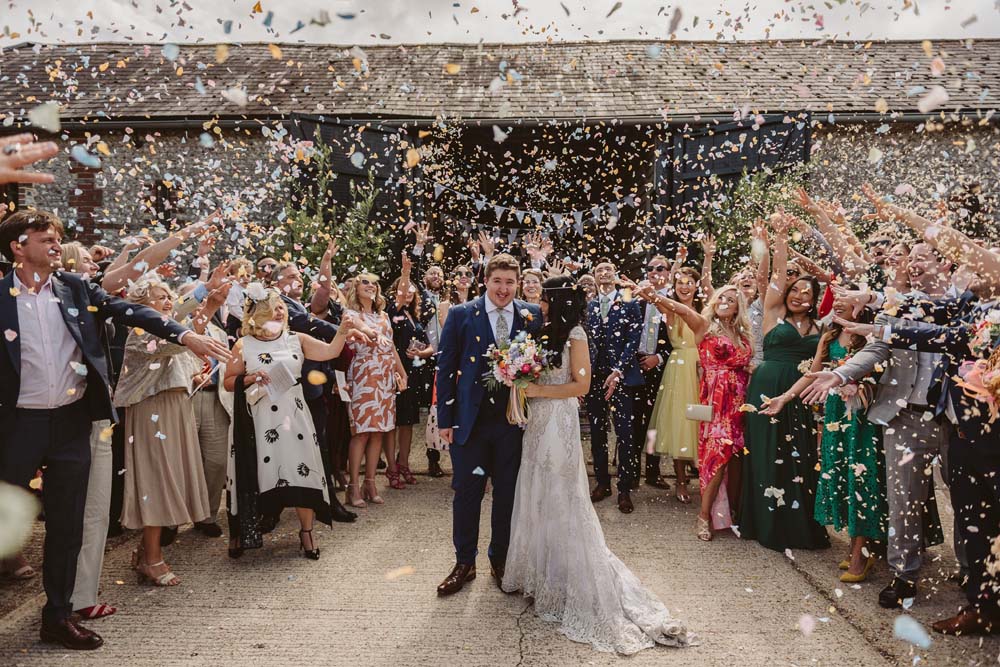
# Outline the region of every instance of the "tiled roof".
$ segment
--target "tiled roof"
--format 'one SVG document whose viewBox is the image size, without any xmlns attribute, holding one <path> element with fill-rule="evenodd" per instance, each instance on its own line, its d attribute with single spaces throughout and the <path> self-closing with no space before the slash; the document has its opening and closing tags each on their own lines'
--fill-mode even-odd
<svg viewBox="0 0 1000 667">
<path fill-rule="evenodd" d="M 935 86 L 943 86 L 950 98 L 941 110 L 986 111 L 1000 107 L 1000 40 L 936 42 L 684 42 L 666 43 L 635 41 L 535 44 L 430 45 L 354 47 L 323 45 L 190 45 L 172 46 L 100 43 L 76 46 L 27 44 L 0 51 L 0 112 L 21 115 L 44 100 L 58 100 L 65 120 L 105 114 L 109 118 L 247 116 L 312 113 L 343 117 L 432 119 L 439 116 L 464 119 L 649 118 L 731 114 L 740 108 L 763 113 L 805 109 L 824 114 L 875 113 L 884 98 L 889 112 L 916 113 L 919 99 Z M 249 98 L 245 107 L 223 98 L 222 90 L 244 88 Z M 944 72 L 932 74 L 932 59 L 940 56 Z"/>
</svg>

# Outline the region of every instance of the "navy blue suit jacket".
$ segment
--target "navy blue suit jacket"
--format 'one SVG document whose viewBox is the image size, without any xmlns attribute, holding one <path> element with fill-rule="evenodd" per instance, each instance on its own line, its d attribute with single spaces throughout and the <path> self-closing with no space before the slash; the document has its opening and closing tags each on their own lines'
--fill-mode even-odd
<svg viewBox="0 0 1000 667">
<path fill-rule="evenodd" d="M 111 295 L 101 288 L 76 274 L 59 272 L 51 276 L 53 292 L 58 299 L 64 322 L 82 354 L 87 370 L 87 388 L 84 396 L 93 420 L 106 419 L 115 420 L 108 371 L 109 365 L 103 340 L 105 325 L 108 320 L 120 325 L 138 327 L 173 343 L 187 329 L 150 308 L 132 303 Z M 21 345 L 18 313 L 16 299 L 10 292 L 14 285 L 12 272 L 0 281 L 0 330 L 13 332 L 4 336 L 6 354 L 0 354 L 0 437 L 9 430 L 8 426 L 14 417 L 20 390 Z"/>
<path fill-rule="evenodd" d="M 643 312 L 639 302 L 635 300 L 626 302 L 617 295 L 610 305 L 607 322 L 601 320 L 599 297 L 588 304 L 587 317 L 587 331 L 589 336 L 591 363 L 594 370 L 620 370 L 623 376 L 624 385 L 632 387 L 644 385 L 644 380 L 637 357 L 643 326 Z M 592 390 L 601 389 L 600 383 L 592 383 Z"/>
<path fill-rule="evenodd" d="M 440 428 L 453 428 L 454 445 L 463 445 L 468 439 L 487 391 L 482 379 L 488 370 L 486 356 L 487 350 L 495 341 L 486 308 L 485 296 L 454 306 L 449 311 L 442 331 L 438 351 L 436 387 L 437 393 L 437 417 Z M 510 332 L 511 339 L 522 329 L 536 337 L 541 327 L 541 313 L 538 307 L 519 300 L 513 300 L 514 320 Z M 527 322 L 523 312 L 530 314 Z"/>
<path fill-rule="evenodd" d="M 324 320 L 312 316 L 303 304 L 283 294 L 280 296 L 288 309 L 289 329 L 293 332 L 306 334 L 325 342 L 331 342 L 338 332 L 338 327 Z M 329 377 L 330 373 L 328 362 L 319 362 L 303 359 L 301 384 L 304 396 L 308 400 L 314 400 L 323 395 L 324 385 L 314 385 L 308 382 L 308 374 L 314 370 L 319 370 Z"/>
</svg>

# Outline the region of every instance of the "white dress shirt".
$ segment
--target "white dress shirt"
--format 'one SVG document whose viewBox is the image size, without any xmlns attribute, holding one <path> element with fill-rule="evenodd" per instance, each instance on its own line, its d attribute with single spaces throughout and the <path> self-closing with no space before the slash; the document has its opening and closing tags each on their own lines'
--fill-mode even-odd
<svg viewBox="0 0 1000 667">
<path fill-rule="evenodd" d="M 82 397 L 86 388 L 87 369 L 83 361 L 82 351 L 73 338 L 63 317 L 58 299 L 52 289 L 52 276 L 32 294 L 14 272 L 13 285 L 18 291 L 16 298 L 18 312 L 20 355 L 20 390 L 17 402 L 17 408 L 34 409 L 52 409 L 73 403 Z"/>
<path fill-rule="evenodd" d="M 645 307 L 643 334 L 640 343 L 640 354 L 652 355 L 656 354 L 659 366 L 663 361 L 662 357 L 656 353 L 659 337 L 660 322 L 662 321 L 662 315 L 653 303 L 647 303 Z M 656 291 L 658 295 L 667 296 L 667 288 Z"/>
<path fill-rule="evenodd" d="M 512 337 L 514 324 L 514 309 L 512 300 L 506 307 L 501 309 L 492 302 L 488 296 L 485 297 L 486 310 L 490 323 L 494 338 L 496 341 L 496 326 L 500 312 L 502 311 L 507 322 L 509 335 Z"/>
</svg>

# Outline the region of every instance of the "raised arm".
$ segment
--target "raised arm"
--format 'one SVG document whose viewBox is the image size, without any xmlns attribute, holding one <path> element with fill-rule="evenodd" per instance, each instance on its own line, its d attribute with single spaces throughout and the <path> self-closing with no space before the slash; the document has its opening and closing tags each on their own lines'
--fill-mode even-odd
<svg viewBox="0 0 1000 667">
<path fill-rule="evenodd" d="M 716 249 L 716 241 L 714 235 L 707 234 L 702 238 L 701 243 L 703 250 L 703 264 L 701 272 L 701 288 L 706 299 L 711 298 L 714 291 L 712 271 L 714 254 Z"/>
<path fill-rule="evenodd" d="M 409 256 L 409 253 L 404 249 L 401 256 L 401 271 L 400 280 L 396 291 L 395 298 L 396 308 L 402 310 L 406 305 L 406 297 L 412 288 L 411 276 L 413 263 Z"/>
<path fill-rule="evenodd" d="M 321 261 L 317 285 L 312 295 L 310 303 L 310 311 L 319 318 L 325 316 L 328 310 L 332 291 L 334 287 L 332 273 L 332 260 L 340 248 L 334 239 L 330 239 Z"/>
<path fill-rule="evenodd" d="M 766 294 L 771 262 L 771 255 L 768 240 L 768 236 L 765 222 L 762 220 L 758 220 L 753 229 L 752 234 L 759 245 L 758 250 L 761 256 L 758 261 L 756 272 L 756 278 L 758 294 L 762 301 Z"/>
<path fill-rule="evenodd" d="M 798 194 L 800 206 L 813 216 L 821 233 L 830 244 L 844 267 L 845 273 L 850 277 L 855 278 L 864 272 L 865 266 L 864 260 L 858 256 L 848 239 L 830 217 L 826 210 L 811 198 L 805 190 L 800 188 Z"/>
<path fill-rule="evenodd" d="M 765 335 L 776 325 L 778 320 L 784 316 L 785 310 L 784 296 L 787 285 L 788 245 L 788 231 L 791 220 L 781 212 L 771 214 L 770 223 L 772 229 L 773 253 L 773 260 L 772 275 L 764 295 L 763 303 L 764 307 L 764 314 L 762 331 Z"/>
</svg>

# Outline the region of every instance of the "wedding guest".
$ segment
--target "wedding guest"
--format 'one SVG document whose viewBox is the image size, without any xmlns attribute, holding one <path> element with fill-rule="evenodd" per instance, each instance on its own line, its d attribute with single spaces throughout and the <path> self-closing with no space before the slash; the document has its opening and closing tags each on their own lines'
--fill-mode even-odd
<svg viewBox="0 0 1000 667">
<path fill-rule="evenodd" d="M 450 305 L 455 305 L 469 301 L 478 296 L 478 289 L 475 282 L 473 269 L 469 266 L 465 265 L 460 265 L 455 268 L 452 273 L 451 287 L 448 299 Z"/>
<path fill-rule="evenodd" d="M 91 460 L 84 517 L 83 538 L 77 562 L 77 571 L 71 602 L 75 613 L 86 621 L 113 615 L 118 609 L 108 604 L 98 602 L 99 585 L 110 521 L 111 490 L 113 477 L 112 430 L 110 418 L 92 422 L 90 441 Z M 96 279 L 101 270 L 93 261 L 89 250 L 78 243 L 62 244 L 62 265 L 64 270 L 80 275 L 87 280 Z M 114 336 L 114 327 L 106 323 L 102 331 L 102 343 L 109 358 L 108 340 Z"/>
<path fill-rule="evenodd" d="M 740 497 L 740 456 L 744 448 L 744 428 L 741 407 L 744 403 L 749 376 L 747 370 L 752 356 L 751 333 L 746 304 L 737 286 L 726 285 L 716 290 L 701 313 L 688 306 L 662 295 L 649 295 L 655 305 L 683 322 L 693 332 L 703 370 L 699 392 L 699 404 L 711 408 L 711 418 L 701 422 L 699 427 L 698 456 L 700 503 L 696 534 L 702 541 L 711 541 L 714 531 L 732 528 L 734 512 L 732 501 Z"/>
<path fill-rule="evenodd" d="M 676 477 L 675 497 L 680 503 L 688 504 L 692 501 L 688 491 L 688 465 L 696 459 L 698 448 L 698 423 L 685 417 L 687 405 L 698 403 L 699 390 L 698 381 L 698 352 L 695 334 L 685 322 L 670 311 L 664 313 L 668 338 L 673 348 L 667 360 L 654 406 L 649 428 L 656 432 L 654 452 L 671 455 Z M 698 311 L 703 306 L 698 292 L 701 276 L 698 271 L 690 267 L 681 267 L 674 272 L 671 285 L 674 298 L 678 303 Z"/>
<path fill-rule="evenodd" d="M 824 412 L 824 425 L 820 447 L 820 470 L 816 495 L 815 518 L 820 524 L 829 526 L 838 531 L 847 529 L 850 542 L 850 553 L 840 566 L 845 571 L 839 579 L 846 584 L 864 582 L 876 561 L 870 542 L 884 542 L 886 537 L 887 508 L 885 486 L 885 460 L 880 429 L 868 420 L 867 414 L 874 381 L 863 378 L 857 383 L 851 383 L 826 397 Z M 845 332 L 843 325 L 834 323 L 821 337 L 810 374 L 800 379 L 785 393 L 772 399 L 761 414 L 776 417 L 789 402 L 795 400 L 815 379 L 815 374 L 825 367 L 842 368 L 865 344 L 865 338 Z M 851 305 L 835 302 L 833 310 L 836 317 L 852 322 L 870 320 L 865 309 L 860 309 L 857 317 Z"/>
<path fill-rule="evenodd" d="M 420 368 L 435 353 L 427 342 L 420 320 L 421 303 L 419 293 L 410 281 L 412 262 L 404 251 L 402 262 L 402 273 L 389 290 L 395 297 L 388 307 L 397 357 L 401 360 L 407 377 L 412 378 L 416 369 Z M 386 475 L 392 488 L 405 488 L 406 484 L 416 484 L 417 480 L 409 466 L 409 459 L 413 427 L 419 420 L 419 404 L 416 388 L 409 386 L 396 395 L 396 428 L 386 436 L 383 447 L 388 462 Z"/>
<path fill-rule="evenodd" d="M 578 280 L 578 284 L 583 290 L 589 302 L 597 298 L 598 291 L 596 279 L 590 274 L 582 274 Z"/>
<path fill-rule="evenodd" d="M 603 258 L 594 268 L 599 291 L 598 298 L 590 302 L 587 309 L 587 331 L 590 341 L 592 381 L 585 401 L 591 428 L 591 447 L 596 484 L 591 494 L 591 501 L 598 502 L 611 495 L 607 430 L 613 424 L 617 439 L 618 487 L 618 508 L 625 515 L 635 510 L 630 493 L 639 480 L 639 453 L 635 448 L 633 410 L 636 388 L 642 384 L 642 374 L 637 361 L 637 352 L 642 332 L 643 315 L 637 301 L 624 299 L 616 286 L 618 278 L 615 264 Z"/>
<path fill-rule="evenodd" d="M 944 481 L 953 479 L 948 445 L 957 416 L 950 410 L 943 410 L 945 419 L 928 419 L 923 415 L 938 413 L 938 396 L 947 397 L 946 376 L 941 370 L 943 359 L 940 353 L 895 349 L 883 340 L 873 340 L 843 364 L 831 370 L 814 373 L 815 380 L 801 395 L 809 402 L 825 401 L 828 393 L 850 383 L 857 383 L 882 368 L 882 372 L 867 418 L 873 424 L 884 427 L 883 434 L 888 506 L 887 562 L 894 578 L 879 594 L 878 603 L 885 608 L 898 608 L 907 600 L 916 599 L 919 574 L 927 546 L 942 543 L 944 535 L 940 522 L 932 477 L 926 474 L 939 458 Z M 936 311 L 944 300 L 958 296 L 951 288 L 951 263 L 927 243 L 914 244 L 907 262 L 907 274 L 912 289 L 892 314 L 882 311 L 875 317 L 875 325 L 888 326 L 904 320 L 916 327 L 930 326 L 924 319 L 927 313 Z M 954 549 L 964 576 L 969 568 L 956 516 Z M 862 303 L 844 302 L 855 309 L 876 298 L 874 293 L 864 293 Z M 957 320 L 963 313 L 956 311 L 953 318 Z"/>
<path fill-rule="evenodd" d="M 787 391 L 802 375 L 800 364 L 814 357 L 819 338 L 819 327 L 816 321 L 819 285 L 814 276 L 792 278 L 787 275 L 788 235 L 791 217 L 776 212 L 771 218 L 773 253 L 773 275 L 765 296 L 763 328 L 764 360 L 753 373 L 747 392 L 747 403 L 758 411 L 747 414 L 745 422 L 746 445 L 750 452 L 743 460 L 739 526 L 741 537 L 755 540 L 773 550 L 822 548 L 830 545 L 826 530 L 814 520 L 816 478 L 816 442 L 815 423 L 808 409 L 800 402 L 789 403 L 774 417 L 758 413 L 765 405 L 761 397 L 776 397 Z"/>
<path fill-rule="evenodd" d="M 530 268 L 522 272 L 519 298 L 529 303 L 536 305 L 540 304 L 542 293 L 542 283 L 545 277 L 540 269 Z"/>
<path fill-rule="evenodd" d="M 257 260 L 255 267 L 256 271 L 255 276 L 258 281 L 262 282 L 265 286 L 269 286 L 276 274 L 279 263 L 275 258 L 268 256 L 264 256 Z"/>
<path fill-rule="evenodd" d="M 286 301 L 276 290 L 255 281 L 247 286 L 242 331 L 246 333 L 234 346 L 234 359 L 226 368 L 224 383 L 226 389 L 234 392 L 234 446 L 229 455 L 227 504 L 229 516 L 230 558 L 239 558 L 247 548 L 262 547 L 261 535 L 274 529 L 284 508 L 294 507 L 300 524 L 299 536 L 301 553 L 308 559 L 319 560 L 320 551 L 312 534 L 315 519 L 329 526 L 333 519 L 327 480 L 312 417 L 304 400 L 301 382 L 277 390 L 273 385 L 281 379 L 301 377 L 304 360 L 326 361 L 339 355 L 348 337 L 349 325 L 341 326 L 331 342 L 322 342 L 310 336 L 290 331 Z"/>
<path fill-rule="evenodd" d="M 660 474 L 660 457 L 647 447 L 650 436 L 649 426 L 665 363 L 672 349 L 661 314 L 653 303 L 645 303 L 644 308 L 643 330 L 638 351 L 638 363 L 643 375 L 643 384 L 636 389 L 634 408 L 634 438 L 636 451 L 646 452 L 645 483 L 659 489 L 669 489 L 669 485 Z M 666 296 L 670 265 L 668 258 L 657 254 L 646 263 L 646 280 L 658 295 Z"/>
<path fill-rule="evenodd" d="M 355 507 L 365 507 L 367 500 L 379 505 L 384 502 L 377 489 L 375 477 L 384 435 L 394 430 L 396 421 L 395 396 L 397 391 L 406 391 L 407 376 L 392 341 L 391 323 L 385 311 L 386 301 L 381 292 L 377 277 L 369 273 L 362 273 L 353 280 L 347 290 L 345 314 L 375 331 L 377 337 L 374 341 L 351 342 L 349 346 L 354 355 L 347 377 L 352 399 L 350 407 L 352 436 L 349 446 L 349 477 L 347 503 Z M 360 490 L 359 479 L 362 456 L 365 460 L 364 491 Z"/>
<path fill-rule="evenodd" d="M 910 246 L 904 242 L 896 242 L 888 249 L 883 267 L 887 278 L 886 287 L 891 289 L 900 294 L 904 294 L 910 291 L 907 265 L 908 257 L 911 251 Z"/>
<path fill-rule="evenodd" d="M 165 562 L 161 546 L 161 529 L 210 519 L 210 507 L 194 412 L 189 394 L 192 378 L 202 364 L 181 345 L 159 342 L 149 334 L 132 330 L 126 343 L 124 367 L 114 398 L 115 406 L 127 408 L 124 430 L 126 436 L 125 489 L 122 523 L 125 528 L 143 530 L 140 547 L 133 553 L 133 567 L 141 578 L 159 586 L 176 586 L 181 582 Z M 172 314 L 176 298 L 166 283 L 153 275 L 133 284 L 128 293 L 129 301 L 150 307 L 166 318 Z M 208 298 L 201 317 L 194 317 L 193 326 L 196 333 L 204 333 L 209 316 L 223 304 L 226 296 L 218 291 Z"/>
<path fill-rule="evenodd" d="M 421 323 L 424 328 L 430 348 L 436 353 L 443 321 L 439 316 L 439 308 L 442 301 L 448 301 L 444 294 L 444 273 L 440 266 L 432 265 L 424 272 L 422 288 L 420 292 L 421 302 L 424 306 L 421 311 Z M 426 451 L 428 462 L 428 474 L 432 477 L 441 477 L 445 474 L 440 464 L 441 452 L 448 446 L 437 438 L 437 408 L 434 393 L 433 364 L 427 364 L 427 370 L 430 380 L 424 387 L 424 400 L 429 401 L 430 408 L 427 422 Z"/>
<path fill-rule="evenodd" d="M 0 328 L 16 334 L 7 346 L 16 353 L 0 357 L 0 480 L 26 488 L 38 469 L 44 465 L 46 533 L 43 561 L 44 583 L 47 601 L 42 613 L 41 639 L 72 649 L 96 649 L 104 643 L 100 636 L 71 620 L 71 598 L 82 535 L 90 461 L 91 422 L 112 417 L 106 353 L 100 343 L 100 326 L 109 319 L 115 324 L 138 326 L 155 335 L 177 341 L 197 354 L 227 358 L 228 352 L 213 341 L 188 330 L 152 310 L 110 296 L 99 287 L 72 274 L 56 272 L 60 265 L 62 224 L 56 215 L 40 210 L 18 211 L 0 223 L 0 252 L 17 267 L 0 281 Z M 11 361 L 20 358 L 19 368 Z"/>
<path fill-rule="evenodd" d="M 233 283 L 225 304 L 226 311 L 225 324 L 225 331 L 234 344 L 240 335 L 239 328 L 243 318 L 243 307 L 245 298 L 244 290 L 252 277 L 252 265 L 249 260 L 244 257 L 238 257 L 230 263 L 230 277 Z"/>
</svg>

